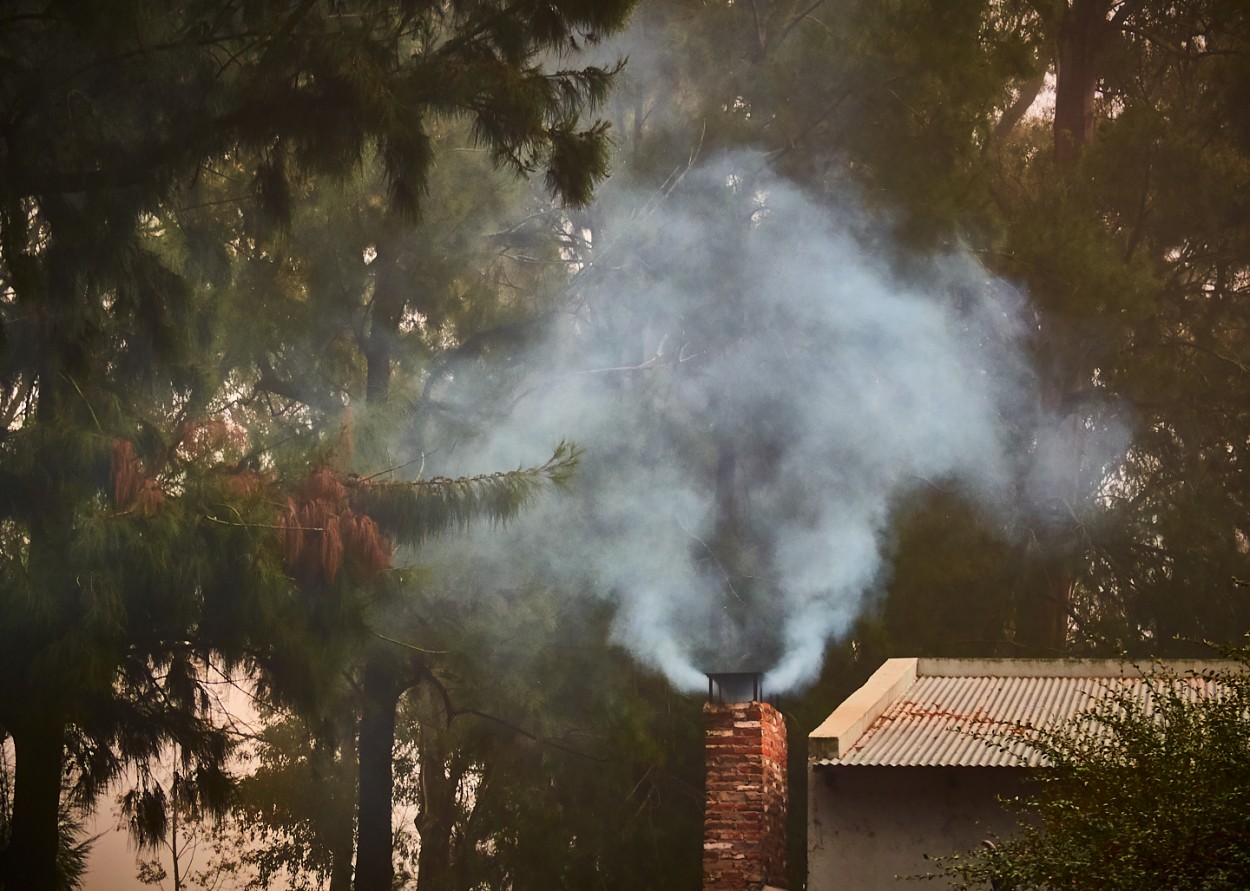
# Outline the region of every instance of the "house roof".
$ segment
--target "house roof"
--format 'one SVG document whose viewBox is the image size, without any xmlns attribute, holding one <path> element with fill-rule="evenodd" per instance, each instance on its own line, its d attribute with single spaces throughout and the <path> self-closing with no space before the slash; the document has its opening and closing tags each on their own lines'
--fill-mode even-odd
<svg viewBox="0 0 1250 891">
<path fill-rule="evenodd" d="M 905 766 L 1037 766 L 1042 756 L 1022 741 L 1014 743 L 1022 723 L 1040 726 L 1070 719 L 1113 689 L 1126 687 L 1136 695 L 1147 697 L 1150 680 L 1138 666 L 1108 660 L 944 659 L 902 658 L 889 660 L 857 691 L 849 697 L 809 736 L 809 757 L 812 765 Z M 1237 663 L 1209 662 L 1164 662 L 1146 666 L 1146 675 L 1158 671 L 1184 680 L 1186 695 L 1203 696 L 1211 691 L 1208 671 L 1235 668 Z"/>
</svg>

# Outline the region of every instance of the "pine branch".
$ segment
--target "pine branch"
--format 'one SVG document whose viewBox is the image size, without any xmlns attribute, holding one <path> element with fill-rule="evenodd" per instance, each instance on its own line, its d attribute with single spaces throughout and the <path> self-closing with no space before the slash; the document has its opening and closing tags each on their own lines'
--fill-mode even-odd
<svg viewBox="0 0 1250 891">
<path fill-rule="evenodd" d="M 371 483 L 358 479 L 345 480 L 353 509 L 372 518 L 391 535 L 412 543 L 420 542 L 450 527 L 465 528 L 472 520 L 485 519 L 498 523 L 510 521 L 545 485 L 564 486 L 573 475 L 581 454 L 571 443 L 561 442 L 549 460 L 539 467 L 453 478 L 441 476 L 418 480 Z"/>
<path fill-rule="evenodd" d="M 81 388 L 77 382 L 70 376 L 62 372 L 61 377 L 70 383 L 88 410 L 96 427 L 99 432 L 103 432 L 103 428 L 93 407 Z"/>
<path fill-rule="evenodd" d="M 286 531 L 292 529 L 299 531 L 320 532 L 326 531 L 323 527 L 303 526 L 295 526 L 276 524 L 237 522 L 220 519 L 211 515 L 204 515 L 205 520 L 221 525 L 243 528 L 252 528 L 269 529 Z"/>
<path fill-rule="evenodd" d="M 384 635 L 376 631 L 372 631 L 373 635 L 384 642 L 390 643 L 410 651 L 427 655 L 446 655 L 451 651 L 429 649 Z"/>
</svg>

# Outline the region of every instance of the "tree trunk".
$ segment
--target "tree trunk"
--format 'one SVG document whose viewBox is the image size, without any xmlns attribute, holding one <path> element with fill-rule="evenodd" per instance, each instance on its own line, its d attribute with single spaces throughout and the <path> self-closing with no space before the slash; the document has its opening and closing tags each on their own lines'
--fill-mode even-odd
<svg viewBox="0 0 1250 891">
<path fill-rule="evenodd" d="M 1054 124 L 1055 158 L 1061 169 L 1068 169 L 1074 165 L 1093 136 L 1094 122 L 1094 106 L 1102 53 L 1112 28 L 1108 20 L 1111 0 L 1072 0 L 1063 13 L 1058 32 L 1057 71 Z"/>
<path fill-rule="evenodd" d="M 456 808 L 456 784 L 447 772 L 448 751 L 445 735 L 445 717 L 441 716 L 442 710 L 431 695 L 427 695 L 418 734 L 420 765 L 420 802 L 416 825 L 420 836 L 417 881 L 419 891 L 451 891 L 452 838 Z"/>
<path fill-rule="evenodd" d="M 20 654 L 5 697 L 9 704 L 6 728 L 12 736 L 14 752 L 14 793 L 8 843 L 0 858 L 0 887 L 8 891 L 51 891 L 63 884 L 59 870 L 61 785 L 67 723 L 64 690 L 74 684 L 77 660 L 67 653 L 34 674 L 30 666 L 63 641 L 64 630 L 73 620 L 72 592 L 78 590 L 74 578 L 67 574 L 64 556 L 70 549 L 69 531 L 75 520 L 61 492 L 64 482 L 53 470 L 61 460 L 53 448 L 38 456 L 43 473 L 35 475 L 31 485 L 41 509 L 29 524 L 28 559 L 42 605 L 16 627 L 8 628 L 10 649 Z M 65 347 L 54 340 L 60 333 L 47 312 L 39 320 L 46 339 L 41 350 L 37 415 L 39 424 L 56 430 L 71 414 L 61 352 Z"/>
<path fill-rule="evenodd" d="M 1073 397 L 1087 387 L 1088 371 L 1078 367 L 1074 371 L 1052 366 L 1042 379 L 1042 404 L 1055 429 L 1062 453 L 1073 463 L 1069 474 L 1046 481 L 1046 502 L 1034 506 L 1033 511 L 1041 510 L 1043 517 L 1028 533 L 1027 541 L 1022 543 L 1019 564 L 1029 579 L 1023 586 L 1016 614 L 1016 639 L 1020 655 L 1051 657 L 1063 655 L 1067 649 L 1073 594 L 1082 545 L 1080 522 L 1075 513 L 1090 495 L 1088 483 L 1082 478 L 1081 459 L 1088 434 L 1080 410 L 1071 406 L 1080 401 Z"/>
<path fill-rule="evenodd" d="M 1067 654 L 1068 627 L 1074 576 L 1066 555 L 1053 553 L 1062 548 L 1055 535 L 1040 544 L 1024 547 L 1021 559 L 1021 573 L 1030 576 L 1017 592 L 1015 648 L 1011 655 L 1038 658 L 1053 658 Z"/>
<path fill-rule="evenodd" d="M 366 402 L 372 406 L 380 406 L 387 402 L 392 371 L 392 355 L 406 303 L 398 262 L 398 239 L 383 237 L 377 247 L 377 255 L 373 262 L 377 268 L 374 283 L 374 291 L 369 334 L 363 350 L 366 361 Z"/>
<path fill-rule="evenodd" d="M 332 847 L 332 866 L 328 891 L 351 891 L 353 868 L 352 856 L 354 849 L 354 843 L 351 833 L 349 832 Z"/>
<path fill-rule="evenodd" d="M 60 843 L 59 816 L 65 723 L 53 718 L 28 722 L 8 728 L 12 735 L 15 760 L 14 793 L 9 842 L 0 859 L 0 886 L 8 891 L 54 891 L 61 883 L 57 862 Z"/>
<path fill-rule="evenodd" d="M 179 775 L 175 772 L 172 785 L 169 810 L 171 820 L 170 827 L 169 842 L 174 891 L 182 891 L 181 865 L 179 860 L 180 854 L 178 842 L 178 834 L 179 826 L 178 822 L 179 806 Z"/>
<path fill-rule="evenodd" d="M 398 700 L 406 686 L 394 661 L 375 649 L 366 653 L 363 668 L 363 699 L 358 738 L 358 783 L 355 891 L 391 891 L 393 876 L 392 850 L 393 846 L 393 754 Z M 363 349 L 366 365 L 366 403 L 376 409 L 388 401 L 393 349 L 405 303 L 398 264 L 398 240 L 387 233 L 380 237 L 374 262 L 377 266 L 368 337 Z"/>
<path fill-rule="evenodd" d="M 1071 171 L 1094 137 L 1095 102 L 1103 54 L 1115 27 L 1109 19 L 1113 0 L 1070 0 L 1063 12 L 1059 27 L 1056 60 L 1057 75 L 1054 122 L 1054 146 L 1056 163 L 1061 171 Z M 1019 620 L 1017 641 L 1031 655 L 1059 655 L 1065 650 L 1074 577 L 1067 553 L 1047 558 L 1043 568 L 1041 590 L 1033 592 Z M 1069 390 L 1059 381 L 1069 373 L 1061 372 L 1051 386 L 1048 402 L 1054 408 L 1065 402 Z M 1049 535 L 1048 549 L 1063 551 L 1062 537 L 1072 531 L 1064 520 L 1062 533 Z M 1075 417 L 1061 422 L 1072 427 L 1072 436 L 1078 438 L 1084 435 Z M 1076 497 L 1076 482 L 1072 491 L 1063 495 Z M 1079 389 L 1083 384 L 1079 377 L 1075 387 Z"/>
<path fill-rule="evenodd" d="M 391 891 L 393 876 L 392 853 L 392 764 L 398 699 L 404 689 L 393 662 L 374 652 L 366 657 L 363 672 L 363 701 L 359 734 L 359 778 L 355 891 Z"/>
</svg>

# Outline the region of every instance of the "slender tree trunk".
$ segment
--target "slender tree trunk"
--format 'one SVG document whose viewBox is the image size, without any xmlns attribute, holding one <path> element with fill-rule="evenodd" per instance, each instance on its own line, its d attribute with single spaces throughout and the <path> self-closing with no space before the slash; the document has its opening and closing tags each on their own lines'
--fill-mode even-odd
<svg viewBox="0 0 1250 891">
<path fill-rule="evenodd" d="M 1113 0 L 1071 0 L 1066 5 L 1059 26 L 1056 59 L 1057 74 L 1054 123 L 1054 149 L 1057 166 L 1064 172 L 1072 170 L 1094 137 L 1095 102 L 1103 55 L 1115 28 L 1109 20 Z M 1018 615 L 1017 642 L 1030 655 L 1057 655 L 1065 651 L 1074 577 L 1066 536 L 1072 534 L 1069 521 L 1061 521 L 1062 529 L 1045 534 L 1043 565 L 1034 570 L 1042 574 L 1039 590 L 1030 589 L 1028 599 Z M 1057 411 L 1072 392 L 1083 387 L 1082 369 L 1054 370 L 1045 400 L 1051 411 Z M 1075 417 L 1060 421 L 1075 440 L 1085 436 Z M 1071 504 L 1077 503 L 1079 481 L 1074 481 L 1070 492 L 1057 493 Z M 1073 442 L 1073 454 L 1080 454 L 1079 442 Z"/>
<path fill-rule="evenodd" d="M 8 728 L 13 740 L 15 761 L 13 809 L 10 827 L 11 833 L 8 844 L 0 858 L 0 886 L 7 891 L 53 891 L 60 883 L 57 861 L 60 842 L 59 816 L 65 725 L 58 719 L 47 717 Z"/>
<path fill-rule="evenodd" d="M 1111 32 L 1108 16 L 1111 4 L 1109 0 L 1073 0 L 1064 11 L 1059 28 L 1057 54 L 1057 75 L 1054 124 L 1055 156 L 1060 168 L 1070 168 L 1078 159 L 1092 138 L 1094 126 L 1094 106 L 1102 53 Z"/>
<path fill-rule="evenodd" d="M 392 369 L 392 358 L 395 344 L 406 303 L 397 260 L 397 238 L 383 237 L 377 247 L 377 255 L 373 262 L 377 267 L 374 283 L 374 291 L 369 334 L 363 350 L 366 361 L 366 402 L 372 406 L 380 406 L 388 400 Z"/>
<path fill-rule="evenodd" d="M 332 846 L 332 864 L 329 887 L 328 891 L 351 891 L 353 871 L 353 863 L 354 841 L 350 831 Z"/>
<path fill-rule="evenodd" d="M 171 818 L 170 833 L 170 846 L 174 891 L 182 891 L 181 865 L 179 860 L 180 854 L 178 840 L 179 793 L 179 775 L 175 772 L 172 785 L 172 793 L 170 801 L 170 814 Z"/>
<path fill-rule="evenodd" d="M 1051 657 L 1062 655 L 1067 649 L 1072 602 L 1081 550 L 1079 522 L 1073 514 L 1074 507 L 1081 505 L 1089 494 L 1080 469 L 1087 434 L 1080 411 L 1071 408 L 1072 397 L 1086 386 L 1087 372 L 1078 367 L 1074 370 L 1051 367 L 1043 383 L 1043 404 L 1061 443 L 1060 447 L 1074 465 L 1070 473 L 1046 482 L 1053 489 L 1045 492 L 1047 500 L 1042 506 L 1046 518 L 1030 532 L 1028 541 L 1021 544 L 1020 564 L 1028 578 L 1021 590 L 1022 599 L 1017 607 L 1016 640 L 1020 655 Z"/>
<path fill-rule="evenodd" d="M 393 663 L 384 656 L 371 653 L 366 658 L 363 673 L 363 702 L 359 735 L 359 779 L 355 891 L 391 891 L 393 876 L 392 853 L 392 801 L 393 787 L 392 764 L 398 700 L 404 689 Z"/>
<path fill-rule="evenodd" d="M 311 754 L 310 763 L 314 771 L 331 779 L 331 786 L 323 797 L 321 807 L 325 808 L 327 819 L 325 825 L 326 841 L 331 857 L 331 865 L 328 891 L 351 891 L 354 869 L 356 810 L 357 801 L 353 796 L 341 797 L 343 779 L 347 773 L 359 774 L 358 763 L 352 760 L 357 753 L 355 738 L 349 734 L 348 739 L 340 744 L 317 745 Z"/>
<path fill-rule="evenodd" d="M 1059 657 L 1067 651 L 1069 614 L 1075 577 L 1066 554 L 1060 553 L 1064 546 L 1055 540 L 1048 540 L 1039 545 L 1032 545 L 1022 548 L 1021 571 L 1029 576 L 1019 593 L 1021 597 L 1016 616 L 1015 648 L 1011 655 L 1044 658 Z"/>
<path fill-rule="evenodd" d="M 392 850 L 393 846 L 393 754 L 398 700 L 405 686 L 392 659 L 375 649 L 366 654 L 363 669 L 363 700 L 358 739 L 358 805 L 355 873 L 355 891 L 391 891 L 393 876 Z M 372 407 L 382 406 L 389 398 L 392 353 L 405 303 L 397 259 L 397 240 L 387 232 L 380 238 L 374 262 L 377 266 L 368 337 L 363 350 L 366 362 L 366 403 Z"/>
<path fill-rule="evenodd" d="M 416 823 L 420 838 L 417 883 L 419 891 L 451 891 L 452 835 L 456 805 L 456 786 L 447 772 L 448 754 L 443 722 L 439 720 L 441 709 L 431 699 L 426 684 L 427 694 L 418 736 L 420 780 L 420 807 Z"/>
</svg>

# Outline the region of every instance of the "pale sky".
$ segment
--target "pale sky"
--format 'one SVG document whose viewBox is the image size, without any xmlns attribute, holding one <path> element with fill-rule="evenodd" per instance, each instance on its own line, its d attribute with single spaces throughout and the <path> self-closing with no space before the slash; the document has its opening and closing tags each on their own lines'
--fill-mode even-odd
<svg viewBox="0 0 1250 891">
<path fill-rule="evenodd" d="M 124 833 L 116 831 L 108 831 L 95 844 L 92 850 L 83 891 L 149 891 L 158 886 L 147 886 L 138 881 L 136 877 L 135 852 Z M 111 828 L 113 816 L 101 813 L 97 817 L 96 833 Z"/>
</svg>

